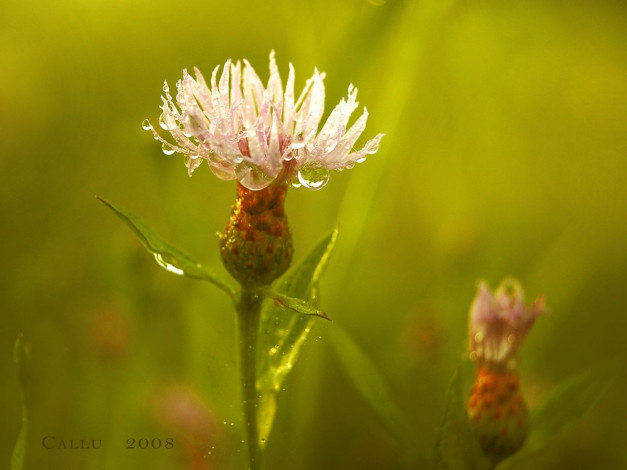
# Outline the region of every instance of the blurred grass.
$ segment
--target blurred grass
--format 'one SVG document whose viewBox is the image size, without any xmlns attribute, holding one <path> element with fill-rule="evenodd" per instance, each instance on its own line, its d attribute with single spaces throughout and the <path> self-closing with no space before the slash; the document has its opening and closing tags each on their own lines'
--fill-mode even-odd
<svg viewBox="0 0 627 470">
<path fill-rule="evenodd" d="M 601 363 L 626 360 L 624 287 L 627 280 L 627 51 L 624 2 L 469 2 L 324 0 L 268 2 L 153 2 L 11 1 L 0 3 L 0 124 L 2 131 L 0 214 L 2 218 L 0 364 L 5 386 L 1 388 L 0 461 L 8 462 L 20 428 L 19 391 L 10 352 L 16 336 L 23 331 L 31 346 L 30 430 L 26 468 L 180 468 L 194 457 L 181 451 L 132 451 L 124 448 L 127 437 L 166 437 L 152 398 L 171 383 L 186 382 L 205 399 L 214 420 L 215 447 L 205 461 L 208 468 L 237 469 L 240 456 L 233 311 L 215 288 L 170 275 L 156 266 L 126 229 L 92 199 L 95 193 L 109 198 L 141 215 L 169 241 L 210 265 L 219 266 L 216 233 L 225 227 L 235 186 L 216 180 L 204 166 L 188 179 L 179 157 L 166 157 L 139 124 L 146 117 L 156 120 L 163 79 L 175 83 L 184 67 L 199 66 L 206 74 L 225 59 L 247 57 L 263 77 L 269 51 L 275 48 L 281 72 L 293 61 L 300 87 L 316 66 L 327 73 L 327 109 L 337 102 L 352 81 L 371 115 L 365 138 L 386 131 L 380 152 L 350 172 L 335 173 L 323 192 L 291 191 L 287 202 L 298 257 L 339 220 L 343 227 L 322 288 L 324 309 L 348 330 L 381 368 L 399 405 L 417 427 L 420 450 L 429 450 L 443 411 L 446 386 L 463 353 L 467 309 L 478 277 L 496 284 L 506 275 L 519 276 L 531 297 L 545 292 L 553 314 L 539 321 L 523 350 L 521 372 L 530 404 L 535 406 L 560 380 Z M 399 450 L 329 356 L 324 333 L 334 325 L 319 325 L 280 397 L 277 424 L 268 448 L 269 468 L 392 468 Z M 600 407 L 534 462 L 536 468 L 625 468 L 624 446 L 627 382 L 621 376 Z M 63 438 L 103 438 L 103 451 L 82 454 L 41 449 L 41 437 L 51 434 Z"/>
</svg>

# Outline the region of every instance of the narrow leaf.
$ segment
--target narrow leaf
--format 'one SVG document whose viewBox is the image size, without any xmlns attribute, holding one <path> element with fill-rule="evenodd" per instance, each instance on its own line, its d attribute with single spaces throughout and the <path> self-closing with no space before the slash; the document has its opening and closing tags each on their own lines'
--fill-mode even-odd
<svg viewBox="0 0 627 470">
<path fill-rule="evenodd" d="M 465 408 L 465 402 L 460 372 L 458 368 L 452 379 L 446 399 L 446 406 L 443 421 L 438 433 L 433 451 L 432 468 L 436 470 L 486 470 L 492 467 L 482 454 L 475 437 L 471 431 Z"/>
<path fill-rule="evenodd" d="M 26 374 L 25 372 L 28 353 L 28 348 L 21 333 L 17 339 L 14 346 L 14 358 L 16 365 L 20 388 L 21 410 L 21 427 L 19 435 L 13 450 L 10 470 L 22 470 L 24 466 L 24 461 L 26 446 L 26 441 L 28 429 L 28 419 L 25 396 Z"/>
<path fill-rule="evenodd" d="M 412 449 L 415 443 L 414 432 L 401 411 L 394 401 L 382 376 L 372 361 L 343 329 L 335 325 L 331 336 L 331 343 L 341 366 L 358 390 L 376 412 L 388 429 L 405 449 Z"/>
<path fill-rule="evenodd" d="M 264 447 L 271 430 L 277 406 L 277 397 L 283 382 L 295 363 L 301 348 L 308 336 L 314 321 L 312 315 L 327 316 L 317 308 L 319 280 L 329 258 L 337 237 L 337 228 L 323 238 L 298 264 L 293 265 L 277 283 L 275 290 L 279 306 L 269 302 L 262 312 L 259 331 L 257 365 L 257 389 L 260 395 L 258 416 L 259 428 L 259 446 Z M 285 311 L 285 307 L 304 313 L 306 315 L 296 315 Z"/>
<path fill-rule="evenodd" d="M 270 296 L 274 301 L 276 306 L 281 306 L 300 314 L 320 317 L 325 319 L 331 321 L 325 312 L 315 307 L 310 303 L 304 300 L 276 293 L 272 293 Z"/>
<path fill-rule="evenodd" d="M 145 248 L 153 255 L 157 263 L 165 269 L 177 275 L 184 275 L 191 278 L 210 282 L 217 286 L 234 299 L 236 295 L 235 289 L 211 269 L 204 266 L 182 251 L 164 241 L 150 229 L 142 219 L 104 199 L 97 196 L 95 197 L 102 202 L 127 224 L 136 234 Z"/>
<path fill-rule="evenodd" d="M 546 447 L 552 439 L 589 413 L 611 386 L 618 374 L 618 366 L 609 366 L 600 370 L 586 372 L 567 380 L 557 387 L 545 403 L 531 414 L 530 427 L 530 433 L 524 446 L 520 451 L 510 458 L 503 462 L 499 469 L 508 468 L 524 460 Z"/>
</svg>

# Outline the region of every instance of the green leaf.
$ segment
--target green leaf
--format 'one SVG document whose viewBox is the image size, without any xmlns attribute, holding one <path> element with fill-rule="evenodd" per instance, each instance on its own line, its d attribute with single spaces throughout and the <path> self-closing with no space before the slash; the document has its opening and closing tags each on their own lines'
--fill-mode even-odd
<svg viewBox="0 0 627 470">
<path fill-rule="evenodd" d="M 545 448 L 553 438 L 590 412 L 610 387 L 618 375 L 618 366 L 609 366 L 599 370 L 585 372 L 567 380 L 557 387 L 543 405 L 531 413 L 530 428 L 530 433 L 524 446 L 520 451 L 502 463 L 499 467 L 504 469 L 519 463 Z"/>
<path fill-rule="evenodd" d="M 270 293 L 269 297 L 274 300 L 276 306 L 281 306 L 285 308 L 301 314 L 320 317 L 330 321 L 331 320 L 324 311 L 320 310 L 307 301 L 277 293 Z"/>
<path fill-rule="evenodd" d="M 297 359 L 300 349 L 308 336 L 314 321 L 313 315 L 325 315 L 317 309 L 318 299 L 318 286 L 321 274 L 326 266 L 337 238 L 338 231 L 335 229 L 321 240 L 299 263 L 292 266 L 278 281 L 274 289 L 275 302 L 268 302 L 261 315 L 258 341 L 257 372 L 257 390 L 260 396 L 258 412 L 259 434 L 259 444 L 263 449 L 271 431 L 277 404 L 277 396 L 286 377 L 289 373 Z M 305 314 L 297 314 L 285 309 L 285 307 Z"/>
<path fill-rule="evenodd" d="M 16 365 L 20 388 L 21 408 L 22 420 L 20 432 L 12 454 L 10 470 L 22 470 L 24 465 L 24 461 L 28 428 L 28 419 L 25 396 L 26 375 L 25 371 L 26 369 L 25 365 L 28 357 L 28 346 L 25 342 L 23 335 L 21 333 L 16 340 L 14 347 L 14 357 Z"/>
<path fill-rule="evenodd" d="M 150 229 L 142 219 L 102 198 L 96 196 L 96 198 L 102 202 L 108 207 L 130 227 L 139 238 L 144 247 L 153 255 L 157 263 L 168 271 L 178 275 L 184 275 L 191 278 L 210 282 L 220 288 L 234 300 L 236 296 L 236 292 L 234 288 L 211 269 L 204 266 L 177 248 L 169 244 L 163 240 Z"/>
<path fill-rule="evenodd" d="M 482 454 L 477 441 L 471 430 L 466 411 L 460 372 L 458 368 L 452 379 L 446 399 L 446 406 L 443 421 L 438 433 L 433 451 L 432 468 L 438 470 L 487 470 L 493 468 Z"/>
<path fill-rule="evenodd" d="M 414 431 L 405 418 L 403 413 L 392 398 L 388 388 L 382 376 L 372 361 L 343 329 L 336 324 L 330 336 L 333 349 L 342 368 L 358 390 L 376 412 L 388 429 L 407 452 L 413 452 L 416 440 Z M 405 457 L 414 461 L 420 456 L 414 455 Z"/>
</svg>

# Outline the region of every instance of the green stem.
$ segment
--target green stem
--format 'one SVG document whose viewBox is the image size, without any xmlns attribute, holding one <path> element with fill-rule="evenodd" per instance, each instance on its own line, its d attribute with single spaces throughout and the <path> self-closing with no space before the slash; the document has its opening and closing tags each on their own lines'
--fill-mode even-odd
<svg viewBox="0 0 627 470">
<path fill-rule="evenodd" d="M 254 291 L 244 289 L 241 294 L 240 300 L 237 306 L 239 331 L 240 361 L 240 369 L 247 445 L 248 449 L 248 470 L 261 470 L 260 452 L 258 441 L 257 410 L 256 369 L 257 340 L 261 308 L 263 297 Z"/>
</svg>

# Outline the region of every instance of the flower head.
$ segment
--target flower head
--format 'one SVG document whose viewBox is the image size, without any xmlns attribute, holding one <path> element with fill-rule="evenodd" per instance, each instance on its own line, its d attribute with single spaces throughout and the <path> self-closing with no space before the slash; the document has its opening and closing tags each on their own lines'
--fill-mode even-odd
<svg viewBox="0 0 627 470">
<path fill-rule="evenodd" d="M 315 70 L 299 97 L 295 99 L 294 89 L 295 73 L 291 63 L 285 89 L 278 71 L 273 51 L 270 55 L 270 77 L 265 87 L 248 61 L 233 63 L 227 60 L 218 79 L 219 66 L 214 69 L 209 86 L 198 69 L 194 69 L 195 79 L 184 69 L 183 78 L 177 82 L 176 105 L 165 82 L 160 126 L 170 133 L 175 143 L 171 143 L 159 135 L 146 120 L 143 127 L 153 132 L 155 139 L 161 141 L 166 154 L 180 153 L 185 155 L 189 175 L 205 160 L 216 176 L 225 180 L 237 180 L 248 189 L 259 190 L 273 183 L 299 183 L 310 189 L 318 189 L 327 182 L 329 170 L 349 168 L 377 151 L 382 133 L 368 141 L 361 150 L 353 150 L 354 144 L 365 129 L 368 113 L 366 109 L 350 128 L 347 127 L 350 116 L 357 107 L 357 89 L 350 84 L 347 97 L 334 108 L 323 126 L 319 129 L 324 110 L 325 89 L 323 81 L 326 75 Z"/>
<path fill-rule="evenodd" d="M 523 288 L 515 279 L 505 279 L 493 294 L 483 281 L 479 284 L 477 293 L 470 309 L 469 326 L 469 342 L 471 357 L 481 365 L 503 369 L 511 369 L 515 364 L 516 354 L 519 348 L 538 315 L 546 311 L 543 297 L 539 298 L 530 306 L 526 308 L 524 304 Z"/>
</svg>

